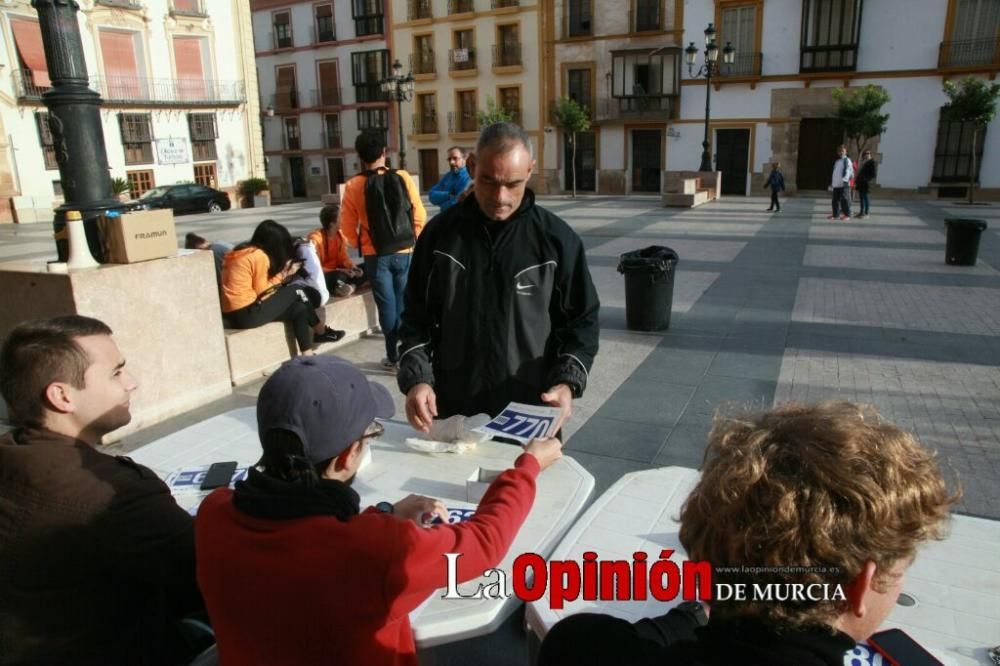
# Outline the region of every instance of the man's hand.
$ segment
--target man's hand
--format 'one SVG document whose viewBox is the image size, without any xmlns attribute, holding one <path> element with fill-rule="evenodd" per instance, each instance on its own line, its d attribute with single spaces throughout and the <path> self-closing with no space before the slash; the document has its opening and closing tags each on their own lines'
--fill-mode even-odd
<svg viewBox="0 0 1000 666">
<path fill-rule="evenodd" d="M 554 438 L 540 438 L 532 439 L 525 447 L 525 453 L 532 455 L 538 460 L 541 470 L 544 470 L 557 460 L 562 457 L 562 445 L 561 440 Z"/>
<path fill-rule="evenodd" d="M 405 404 L 405 410 L 407 418 L 412 427 L 424 433 L 428 432 L 435 416 L 437 416 L 436 395 L 431 385 L 426 383 L 418 383 L 408 391 Z"/>
<path fill-rule="evenodd" d="M 540 399 L 546 404 L 560 408 L 561 413 L 553 425 L 548 434 L 550 437 L 558 433 L 563 424 L 569 417 L 572 413 L 572 400 L 573 392 L 567 384 L 558 384 L 541 394 Z"/>
<path fill-rule="evenodd" d="M 347 272 L 350 277 L 358 277 L 362 275 L 362 268 L 358 266 L 354 266 L 347 270 Z"/>
<path fill-rule="evenodd" d="M 428 527 L 435 516 L 439 517 L 444 523 L 448 522 L 448 512 L 442 501 L 419 495 L 410 495 L 393 505 L 393 515 L 402 520 L 410 520 L 420 527 Z"/>
</svg>

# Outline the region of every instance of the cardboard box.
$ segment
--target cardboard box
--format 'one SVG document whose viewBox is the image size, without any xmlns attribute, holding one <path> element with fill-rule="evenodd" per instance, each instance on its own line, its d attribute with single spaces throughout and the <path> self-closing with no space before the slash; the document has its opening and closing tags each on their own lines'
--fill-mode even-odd
<svg viewBox="0 0 1000 666">
<path fill-rule="evenodd" d="M 124 213 L 118 217 L 103 217 L 98 221 L 105 250 L 105 261 L 109 263 L 132 263 L 177 255 L 178 247 L 172 210 L 167 209 Z"/>
</svg>

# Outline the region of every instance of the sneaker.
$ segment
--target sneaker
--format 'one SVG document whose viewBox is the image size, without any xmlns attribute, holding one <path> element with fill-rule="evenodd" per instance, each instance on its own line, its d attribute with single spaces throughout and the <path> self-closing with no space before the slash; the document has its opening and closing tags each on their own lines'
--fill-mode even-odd
<svg viewBox="0 0 1000 666">
<path fill-rule="evenodd" d="M 766 209 L 767 212 L 771 212 L 775 209 L 771 208 Z"/>
<path fill-rule="evenodd" d="M 353 285 L 346 283 L 340 282 L 334 290 L 334 295 L 341 298 L 350 296 L 354 293 L 355 289 Z"/>
<path fill-rule="evenodd" d="M 394 371 L 398 370 L 398 366 L 397 362 L 389 360 L 387 357 L 382 359 L 381 363 L 381 367 L 387 370 Z"/>
<path fill-rule="evenodd" d="M 846 214 L 840 216 L 840 220 L 849 220 L 850 218 L 850 216 Z"/>
<path fill-rule="evenodd" d="M 347 333 L 343 330 L 330 329 L 330 327 L 326 327 L 323 333 L 318 334 L 314 336 L 314 341 L 317 343 L 331 343 L 340 341 Z"/>
<path fill-rule="evenodd" d="M 832 215 L 828 215 L 826 218 L 826 219 L 831 220 L 837 219 L 836 216 Z"/>
<path fill-rule="evenodd" d="M 867 217 L 863 214 L 860 214 L 860 213 L 853 216 L 857 219 L 862 219 L 865 217 Z"/>
</svg>

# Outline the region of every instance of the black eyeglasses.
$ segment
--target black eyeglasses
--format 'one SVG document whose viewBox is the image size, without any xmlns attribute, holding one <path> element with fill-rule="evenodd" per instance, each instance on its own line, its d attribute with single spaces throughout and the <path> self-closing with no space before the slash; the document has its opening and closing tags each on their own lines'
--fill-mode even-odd
<svg viewBox="0 0 1000 666">
<path fill-rule="evenodd" d="M 362 439 L 376 439 L 380 437 L 384 434 L 384 425 L 377 421 L 373 421 L 368 427 L 362 435 Z"/>
</svg>

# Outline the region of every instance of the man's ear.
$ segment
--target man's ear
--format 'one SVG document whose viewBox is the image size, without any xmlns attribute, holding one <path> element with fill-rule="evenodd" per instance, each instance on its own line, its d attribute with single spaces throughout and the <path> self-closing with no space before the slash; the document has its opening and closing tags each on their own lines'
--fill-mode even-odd
<svg viewBox="0 0 1000 666">
<path fill-rule="evenodd" d="M 70 413 L 76 410 L 70 386 L 63 382 L 53 382 L 45 387 L 44 395 L 51 408 L 60 413 Z"/>
<path fill-rule="evenodd" d="M 333 462 L 334 468 L 337 471 L 347 468 L 349 464 L 355 462 L 354 458 L 360 457 L 362 444 L 362 440 L 357 440 L 351 444 L 335 458 Z"/>
<path fill-rule="evenodd" d="M 530 177 L 534 171 L 536 167 L 536 160 L 532 159 L 532 160 L 529 166 L 527 174 Z"/>
<path fill-rule="evenodd" d="M 843 589 L 846 597 L 850 613 L 856 617 L 863 617 L 867 612 L 867 608 L 866 604 L 868 593 L 872 588 L 876 573 L 876 564 L 870 560 L 866 561 L 861 571 L 855 578 L 845 585 Z"/>
<path fill-rule="evenodd" d="M 476 162 L 474 153 L 470 153 L 466 159 L 466 168 L 471 178 L 475 179 L 475 166 Z"/>
</svg>

